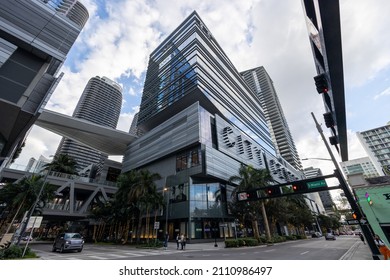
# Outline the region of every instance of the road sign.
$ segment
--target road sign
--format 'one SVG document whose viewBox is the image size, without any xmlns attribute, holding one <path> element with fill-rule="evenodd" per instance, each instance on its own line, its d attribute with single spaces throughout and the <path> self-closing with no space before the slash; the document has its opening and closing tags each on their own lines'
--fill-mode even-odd
<svg viewBox="0 0 390 280">
<path fill-rule="evenodd" d="M 41 216 L 31 216 L 26 227 L 26 228 L 30 228 L 34 227 L 35 228 L 39 228 L 41 224 L 43 217 Z"/>
<path fill-rule="evenodd" d="M 327 187 L 327 184 L 325 180 L 316 180 L 318 181 L 307 182 L 308 189 L 312 189 L 324 187 Z"/>
<path fill-rule="evenodd" d="M 160 227 L 160 222 L 155 222 L 154 225 L 154 229 L 159 229 Z"/>
<path fill-rule="evenodd" d="M 241 192 L 243 193 L 238 193 L 238 201 L 243 201 L 248 199 L 248 195 L 247 192 Z"/>
</svg>

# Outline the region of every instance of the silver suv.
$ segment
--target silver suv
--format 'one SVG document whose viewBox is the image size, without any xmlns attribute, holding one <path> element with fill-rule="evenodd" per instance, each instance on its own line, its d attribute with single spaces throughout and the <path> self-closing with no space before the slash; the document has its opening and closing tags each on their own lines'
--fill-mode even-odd
<svg viewBox="0 0 390 280">
<path fill-rule="evenodd" d="M 58 250 L 62 253 L 63 252 L 67 251 L 76 250 L 79 252 L 81 252 L 83 248 L 84 242 L 84 240 L 82 236 L 78 233 L 60 233 L 56 238 L 53 244 L 52 251 L 54 252 Z"/>
</svg>

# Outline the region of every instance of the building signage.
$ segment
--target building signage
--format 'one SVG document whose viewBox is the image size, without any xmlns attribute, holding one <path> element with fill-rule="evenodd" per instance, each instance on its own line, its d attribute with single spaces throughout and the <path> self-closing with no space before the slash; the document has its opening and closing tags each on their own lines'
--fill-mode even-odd
<svg viewBox="0 0 390 280">
<path fill-rule="evenodd" d="M 287 162 L 280 161 L 280 160 L 271 154 L 269 154 L 254 140 L 217 115 L 216 116 L 216 122 L 218 145 L 218 150 L 226 154 L 240 162 L 250 165 L 257 169 L 264 169 L 268 168 L 275 181 L 280 183 L 300 179 L 300 174 L 291 167 L 291 169 L 287 168 Z"/>
<path fill-rule="evenodd" d="M 253 165 L 253 167 L 258 168 L 265 168 L 264 158 L 264 153 L 259 145 L 253 140 L 247 136 L 243 134 L 237 129 L 233 127 L 227 122 L 217 115 L 216 117 L 216 121 L 218 132 L 218 149 L 223 152 L 237 159 L 238 161 Z"/>
</svg>

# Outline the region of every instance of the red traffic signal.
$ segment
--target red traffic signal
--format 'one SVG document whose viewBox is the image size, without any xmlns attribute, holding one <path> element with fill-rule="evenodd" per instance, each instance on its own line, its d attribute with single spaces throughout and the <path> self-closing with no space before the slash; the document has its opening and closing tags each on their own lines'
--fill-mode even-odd
<svg viewBox="0 0 390 280">
<path fill-rule="evenodd" d="M 265 191 L 266 195 L 270 197 L 273 196 L 281 195 L 281 192 L 280 187 L 268 187 L 270 188 L 266 188 Z"/>
<path fill-rule="evenodd" d="M 297 192 L 305 192 L 308 188 L 306 184 L 306 182 L 296 182 L 292 184 L 292 190 L 294 193 Z"/>
<path fill-rule="evenodd" d="M 318 93 L 327 93 L 329 89 L 328 86 L 328 84 L 325 73 L 323 73 L 314 77 L 316 88 Z"/>
</svg>

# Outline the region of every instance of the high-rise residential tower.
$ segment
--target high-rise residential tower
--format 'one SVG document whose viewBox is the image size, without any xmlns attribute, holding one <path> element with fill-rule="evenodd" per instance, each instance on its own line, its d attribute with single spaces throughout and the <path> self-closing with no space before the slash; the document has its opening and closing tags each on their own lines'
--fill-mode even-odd
<svg viewBox="0 0 390 280">
<path fill-rule="evenodd" d="M 231 224 L 233 217 L 229 215 L 227 202 L 231 200 L 234 187 L 228 180 L 233 175 L 237 175 L 241 164 L 250 165 L 258 169 L 269 169 L 275 181 L 282 183 L 303 178 L 303 174 L 276 153 L 258 95 L 254 93 L 241 76 L 196 12 L 193 12 L 150 55 L 141 104 L 136 127 L 140 136 L 128 145 L 123 161 L 123 172 L 138 168 L 144 168 L 160 174 L 162 179 L 156 182 L 158 189 L 163 190 L 169 204 L 164 215 L 168 220 L 167 228 L 171 237 L 176 232 L 183 232 L 190 238 L 211 238 L 211 234 L 223 237 L 235 235 Z"/>
<path fill-rule="evenodd" d="M 82 119 L 104 126 L 112 128 L 116 128 L 121 109 L 122 99 L 122 87 L 115 82 L 105 77 L 101 77 L 96 76 L 89 80 L 85 88 L 73 113 L 73 117 Z M 77 172 L 92 164 L 100 166 L 108 156 L 98 151 L 73 140 L 67 138 L 63 138 L 57 150 L 57 154 L 68 154 L 76 160 L 77 164 Z"/>
<path fill-rule="evenodd" d="M 366 178 L 377 177 L 381 176 L 380 175 L 371 161 L 369 157 L 362 157 L 364 158 L 359 158 L 343 162 L 340 162 L 340 165 L 343 171 L 346 176 L 355 174 L 360 173 Z"/>
<path fill-rule="evenodd" d="M 18 0 L 2 0 L 0 6 L 0 120 L 0 166 L 10 162 L 17 149 L 21 147 L 27 133 L 38 117 L 62 76 L 57 73 L 65 60 L 70 49 L 77 38 L 88 18 L 88 12 L 85 7 L 76 0 L 68 1 L 73 6 L 60 12 L 52 5 L 54 1 L 32 0 L 28 1 Z"/>
<path fill-rule="evenodd" d="M 271 78 L 263 66 L 261 66 L 256 68 L 241 72 L 241 74 L 252 90 L 254 92 L 259 96 L 261 103 L 271 134 L 277 153 L 280 155 L 293 166 L 298 169 L 302 168 L 298 153 L 281 106 L 279 99 Z"/>
<path fill-rule="evenodd" d="M 388 124 L 384 126 L 376 128 L 361 132 L 357 132 L 358 138 L 372 162 L 380 175 L 390 175 L 390 121 Z"/>
</svg>

